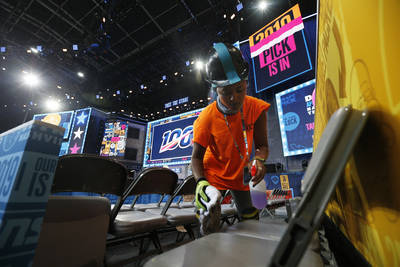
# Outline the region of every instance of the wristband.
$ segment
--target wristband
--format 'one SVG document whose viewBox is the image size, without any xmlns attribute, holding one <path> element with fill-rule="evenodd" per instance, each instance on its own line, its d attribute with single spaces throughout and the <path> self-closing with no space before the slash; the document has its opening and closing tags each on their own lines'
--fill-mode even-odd
<svg viewBox="0 0 400 267">
<path fill-rule="evenodd" d="M 263 163 L 264 164 L 266 160 L 266 159 L 263 158 L 259 156 L 255 156 L 254 159 L 259 161 Z"/>
</svg>

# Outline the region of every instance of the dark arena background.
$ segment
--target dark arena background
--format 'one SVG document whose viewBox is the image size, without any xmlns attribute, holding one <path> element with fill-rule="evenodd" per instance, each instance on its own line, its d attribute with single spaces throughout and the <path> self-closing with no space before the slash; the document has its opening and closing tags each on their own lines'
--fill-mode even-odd
<svg viewBox="0 0 400 267">
<path fill-rule="evenodd" d="M 0 266 L 318 266 L 400 266 L 400 163 L 400 120 L 399 32 L 397 20 L 400 4 L 395 0 L 362 1 L 328 0 L 63 0 L 0 0 Z M 229 189 L 220 201 L 221 213 L 217 220 L 218 232 L 202 236 L 195 198 L 196 182 L 192 167 L 194 123 L 204 109 L 216 101 L 217 95 L 206 80 L 206 65 L 211 47 L 219 41 L 238 47 L 249 68 L 246 94 L 270 103 L 267 115 L 268 157 L 264 163 L 267 171 L 260 190 L 265 206 L 259 210 L 259 220 L 243 220 Z"/>
</svg>

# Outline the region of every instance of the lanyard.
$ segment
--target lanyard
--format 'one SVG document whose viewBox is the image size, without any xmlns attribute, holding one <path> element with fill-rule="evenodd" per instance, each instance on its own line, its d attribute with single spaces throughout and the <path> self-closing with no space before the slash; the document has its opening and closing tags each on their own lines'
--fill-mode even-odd
<svg viewBox="0 0 400 267">
<path fill-rule="evenodd" d="M 240 111 L 242 122 L 242 128 L 244 139 L 246 151 L 246 157 L 248 161 L 249 159 L 248 145 L 246 129 L 244 120 L 242 108 Z M 229 131 L 233 139 L 235 146 L 239 153 L 241 159 L 243 160 L 244 156 L 243 156 L 235 139 L 229 126 L 228 119 L 227 121 L 227 116 L 228 115 L 224 114 L 224 118 Z"/>
</svg>

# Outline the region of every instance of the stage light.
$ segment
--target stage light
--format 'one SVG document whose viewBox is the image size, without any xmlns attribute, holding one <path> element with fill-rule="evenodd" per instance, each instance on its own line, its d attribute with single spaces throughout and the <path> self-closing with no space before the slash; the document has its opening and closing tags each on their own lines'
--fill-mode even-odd
<svg viewBox="0 0 400 267">
<path fill-rule="evenodd" d="M 113 96 L 115 97 L 116 95 L 114 92 Z"/>
<path fill-rule="evenodd" d="M 39 77 L 35 74 L 31 73 L 24 73 L 23 78 L 23 82 L 27 85 L 31 87 L 37 86 L 40 82 L 40 81 Z"/>
<path fill-rule="evenodd" d="M 232 14 L 230 18 L 232 21 L 234 19 L 236 15 L 234 14 Z"/>
<path fill-rule="evenodd" d="M 101 97 L 98 95 L 96 95 L 96 99 L 99 99 Z"/>
<path fill-rule="evenodd" d="M 27 51 L 27 53 L 31 53 L 32 52 L 29 48 Z"/>
<path fill-rule="evenodd" d="M 186 66 L 189 66 L 190 65 L 190 61 L 186 61 Z"/>
<path fill-rule="evenodd" d="M 35 48 L 40 52 L 42 51 L 42 46 L 39 45 Z"/>
<path fill-rule="evenodd" d="M 63 52 L 67 52 L 68 50 L 65 48 L 62 49 Z"/>
<path fill-rule="evenodd" d="M 174 75 L 177 76 L 178 74 L 178 72 L 175 72 Z"/>
<path fill-rule="evenodd" d="M 262 11 L 264 11 L 267 7 L 267 3 L 264 1 L 260 1 L 262 2 L 259 2 L 258 8 Z"/>
<path fill-rule="evenodd" d="M 33 48 L 30 48 L 31 51 L 36 54 L 39 52 L 37 49 L 32 47 Z"/>
<path fill-rule="evenodd" d="M 203 63 L 201 60 L 197 60 L 199 61 L 196 61 L 196 67 L 199 71 L 200 70 L 202 69 L 204 64 Z"/>
<path fill-rule="evenodd" d="M 78 45 L 74 44 L 72 46 L 73 51 L 77 51 L 78 49 Z"/>
<path fill-rule="evenodd" d="M 47 100 L 45 104 L 46 108 L 51 111 L 55 111 L 59 110 L 61 106 L 60 103 L 54 100 Z"/>
<path fill-rule="evenodd" d="M 103 99 L 103 96 L 100 96 L 100 99 Z"/>
<path fill-rule="evenodd" d="M 80 72 L 77 72 L 77 75 L 82 78 L 84 77 L 84 73 Z"/>
<path fill-rule="evenodd" d="M 1 53 L 5 53 L 6 51 L 6 47 L 0 47 L 0 51 Z"/>
<path fill-rule="evenodd" d="M 57 85 L 57 88 L 59 89 L 63 88 L 59 85 Z"/>
<path fill-rule="evenodd" d="M 144 85 L 142 83 L 141 85 L 141 89 L 144 89 Z"/>
<path fill-rule="evenodd" d="M 160 83 L 163 83 L 163 80 L 160 80 Z"/>
<path fill-rule="evenodd" d="M 116 93 L 118 96 L 120 94 L 120 90 L 117 90 Z"/>
<path fill-rule="evenodd" d="M 236 7 L 236 8 L 238 12 L 243 9 L 243 5 L 240 1 L 239 3 Z"/>
<path fill-rule="evenodd" d="M 130 89 L 129 93 L 133 93 L 132 89 L 131 91 Z"/>
<path fill-rule="evenodd" d="M 5 71 L 7 69 L 4 67 L 2 67 L 2 71 Z"/>
<path fill-rule="evenodd" d="M 226 14 L 225 15 L 224 13 L 223 18 L 226 19 Z"/>
<path fill-rule="evenodd" d="M 166 75 L 163 75 L 162 78 L 162 80 L 166 80 Z"/>
</svg>

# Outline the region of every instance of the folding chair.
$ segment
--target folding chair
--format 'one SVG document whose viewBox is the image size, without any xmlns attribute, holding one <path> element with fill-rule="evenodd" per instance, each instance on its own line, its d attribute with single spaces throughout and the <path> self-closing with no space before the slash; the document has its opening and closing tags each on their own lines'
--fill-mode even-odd
<svg viewBox="0 0 400 267">
<path fill-rule="evenodd" d="M 178 179 L 177 174 L 168 168 L 153 167 L 141 171 L 138 176 L 125 192 L 120 203 L 117 203 L 113 211 L 111 221 L 110 233 L 116 237 L 115 239 L 127 237 L 132 238 L 141 238 L 150 237 L 155 247 L 161 251 L 161 245 L 156 230 L 167 225 L 168 221 L 166 216 L 158 214 L 153 214 L 142 211 L 133 210 L 129 211 L 119 212 L 122 205 L 126 198 L 131 195 L 154 194 L 161 194 L 172 195 L 174 191 Z M 141 248 L 142 248 L 143 241 L 141 242 Z M 140 248 L 140 253 L 143 252 Z"/>
<path fill-rule="evenodd" d="M 145 213 L 160 214 L 167 217 L 168 222 L 168 226 L 176 227 L 177 226 L 183 226 L 186 230 L 191 239 L 195 239 L 195 237 L 192 228 L 193 225 L 197 225 L 198 221 L 195 212 L 194 207 L 190 208 L 171 208 L 172 201 L 178 196 L 191 195 L 195 193 L 196 186 L 196 182 L 195 177 L 191 175 L 184 180 L 176 189 L 175 191 L 170 197 L 166 203 L 163 208 L 155 209 L 147 209 Z M 177 241 L 180 239 L 178 234 Z"/>
<path fill-rule="evenodd" d="M 99 196 L 50 196 L 39 239 L 34 259 L 33 266 L 103 266 L 106 245 L 106 238 L 110 220 L 110 204 L 107 198 Z M 114 194 L 121 197 L 127 180 L 127 172 L 125 167 L 116 161 L 97 156 L 79 154 L 81 155 L 66 155 L 59 158 L 52 188 L 52 193 L 63 192 L 88 192 L 101 194 L 105 193 Z"/>
<path fill-rule="evenodd" d="M 221 228 L 225 222 L 228 225 L 232 225 L 237 220 L 239 220 L 238 212 L 235 205 L 234 201 L 233 197 L 230 204 L 221 204 L 221 222 L 220 226 Z M 231 194 L 230 190 L 227 190 L 221 201 L 223 201 L 223 199 Z"/>
<path fill-rule="evenodd" d="M 333 114 L 324 131 L 317 148 L 313 155 L 303 179 L 302 191 L 303 197 L 296 212 L 292 217 L 279 240 L 280 241 L 262 238 L 262 232 L 253 231 L 253 236 L 230 233 L 217 233 L 209 235 L 185 245 L 169 251 L 150 260 L 145 266 L 267 266 L 319 266 L 323 266 L 320 255 L 314 252 L 309 245 L 315 231 L 319 226 L 325 208 L 338 181 L 342 175 L 344 168 L 361 133 L 367 120 L 368 115 L 367 111 L 357 111 L 348 106 L 338 110 Z"/>
</svg>

